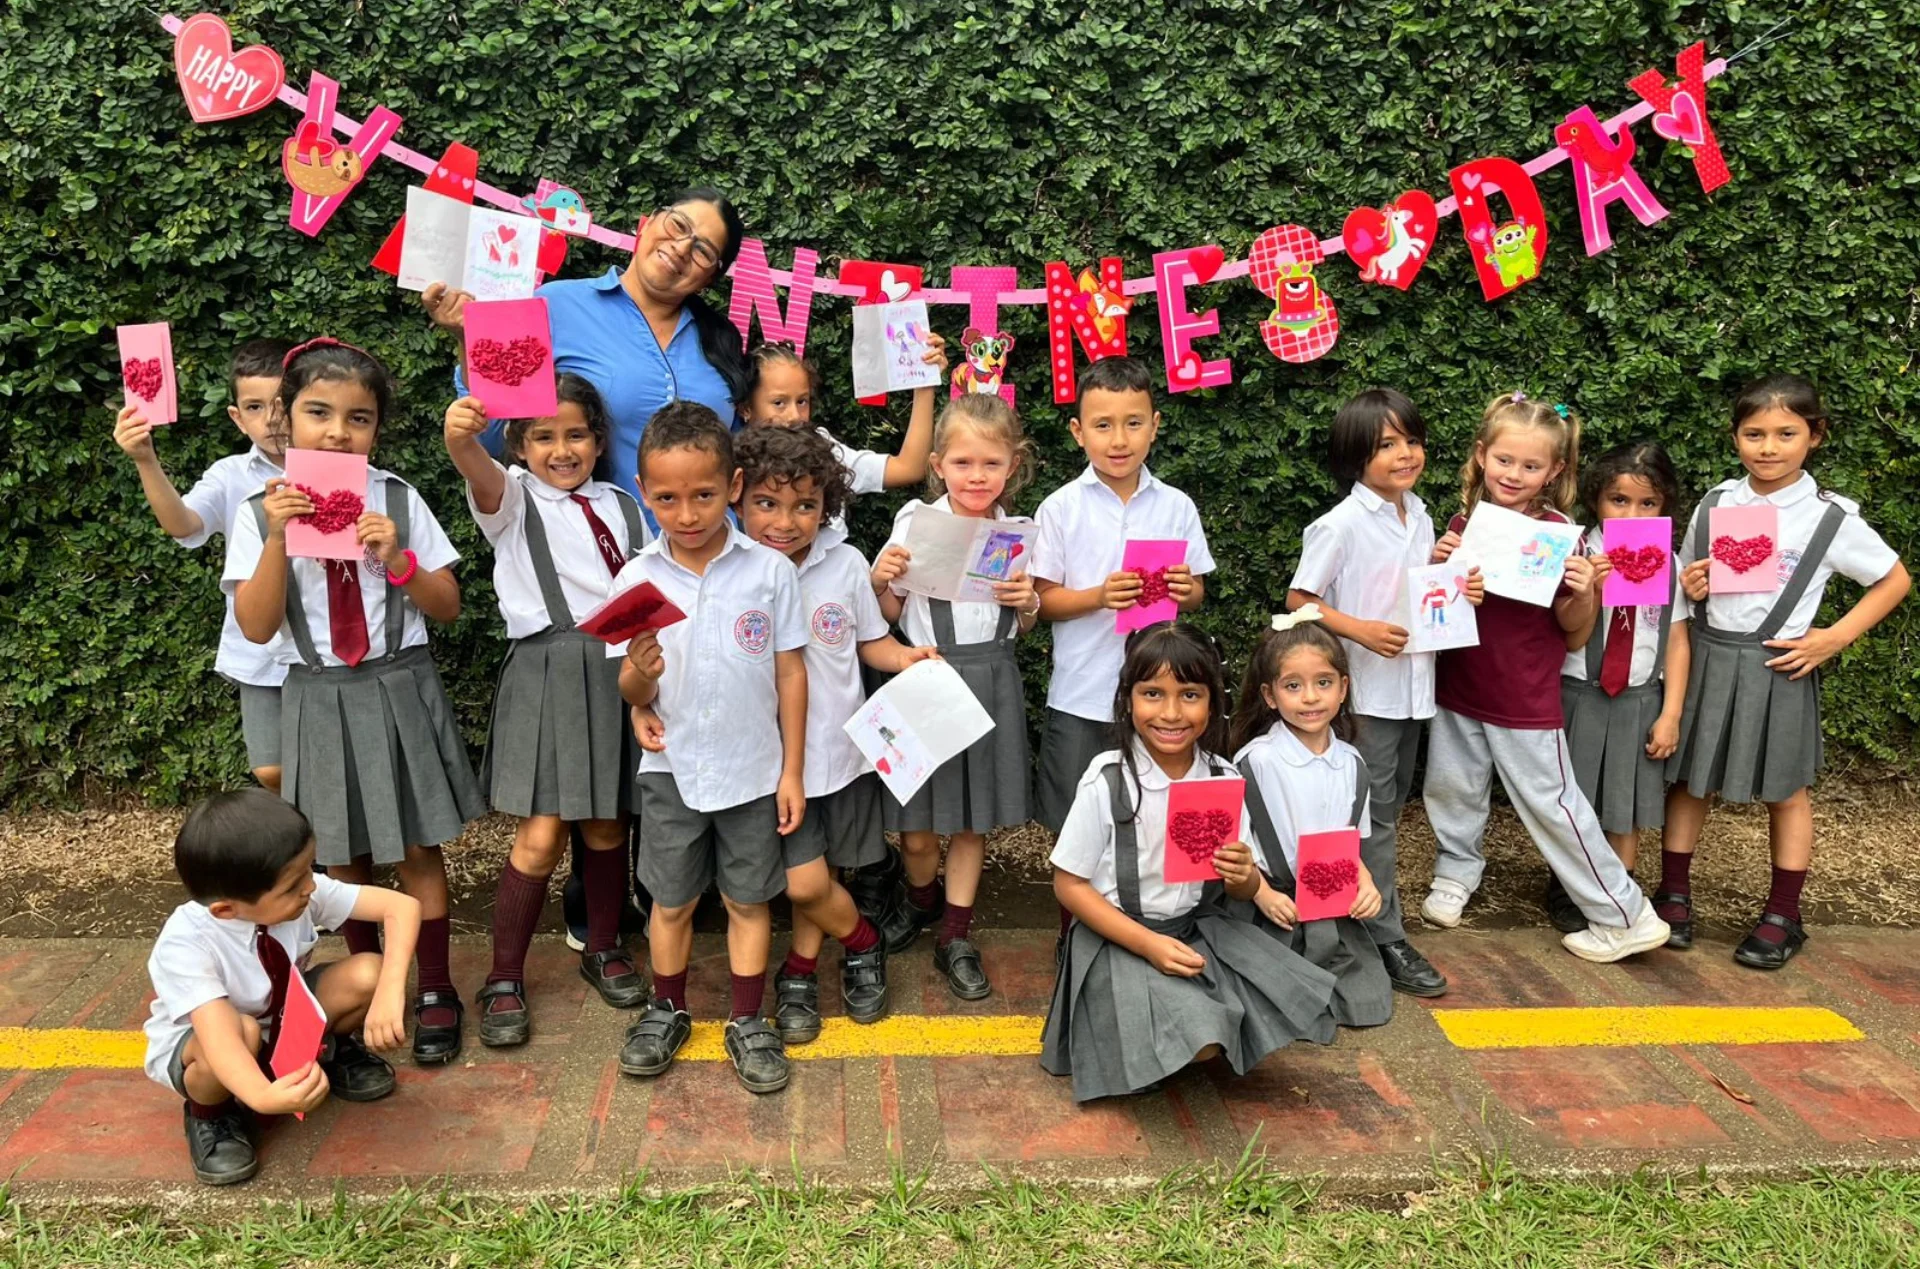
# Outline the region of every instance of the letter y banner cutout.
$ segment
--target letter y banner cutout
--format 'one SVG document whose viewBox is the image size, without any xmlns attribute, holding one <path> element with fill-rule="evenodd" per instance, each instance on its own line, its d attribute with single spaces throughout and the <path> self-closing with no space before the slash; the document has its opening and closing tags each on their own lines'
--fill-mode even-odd
<svg viewBox="0 0 1920 1269">
<path fill-rule="evenodd" d="M 293 228 L 315 238 L 401 126 L 401 116 L 383 106 L 377 107 L 345 146 L 335 143 L 333 129 L 339 86 L 332 78 L 315 71 L 310 78 L 306 112 L 294 135 L 283 144 L 282 169 L 293 189 L 289 221 Z"/>
<path fill-rule="evenodd" d="M 1697 42 L 1679 53 L 1675 62 L 1680 86 L 1670 87 L 1662 71 L 1651 68 L 1627 82 L 1630 88 L 1657 111 L 1651 120 L 1654 131 L 1662 137 L 1687 148 L 1703 191 L 1709 193 L 1730 181 L 1730 173 L 1708 115 L 1703 42 Z"/>
</svg>

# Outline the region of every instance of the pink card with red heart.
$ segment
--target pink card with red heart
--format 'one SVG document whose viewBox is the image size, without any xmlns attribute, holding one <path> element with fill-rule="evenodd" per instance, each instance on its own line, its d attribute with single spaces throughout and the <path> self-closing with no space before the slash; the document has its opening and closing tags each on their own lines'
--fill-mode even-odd
<svg viewBox="0 0 1920 1269">
<path fill-rule="evenodd" d="M 288 988 L 269 1059 L 270 1070 L 275 1078 L 281 1078 L 299 1071 L 321 1055 L 328 1029 L 328 1019 L 325 1011 L 307 984 L 303 973 L 295 972 L 288 975 Z M 295 1111 L 295 1118 L 304 1120 L 304 1114 Z"/>
<path fill-rule="evenodd" d="M 1128 540 L 1125 544 L 1121 569 L 1136 572 L 1142 577 L 1142 593 L 1133 606 L 1116 612 L 1116 630 L 1122 635 L 1156 623 L 1176 619 L 1179 610 L 1169 591 L 1166 576 L 1168 570 L 1185 562 L 1187 543 L 1183 540 Z"/>
<path fill-rule="evenodd" d="M 285 476 L 289 484 L 307 492 L 316 506 L 313 514 L 290 521 L 286 530 L 286 548 L 288 557 L 359 561 L 364 553 L 357 536 L 357 521 L 367 508 L 369 465 L 364 455 L 305 449 L 288 449 L 285 456 Z"/>
<path fill-rule="evenodd" d="M 1671 603 L 1673 595 L 1671 554 L 1672 546 L 1672 523 L 1668 517 L 1625 518 L 1617 517 L 1603 521 L 1603 550 L 1612 568 L 1603 584 L 1602 602 L 1607 607 L 1659 606 Z"/>
<path fill-rule="evenodd" d="M 126 405 L 138 407 L 150 425 L 174 424 L 178 418 L 177 387 L 168 322 L 118 326 L 117 333 Z"/>
<path fill-rule="evenodd" d="M 489 418 L 530 419 L 554 416 L 557 411 L 557 387 L 548 311 L 544 298 L 468 302 L 465 311 L 466 361 L 470 391 L 484 402 Z"/>
<path fill-rule="evenodd" d="M 1779 590 L 1778 508 L 1764 503 L 1747 506 L 1715 506 L 1709 511 L 1710 593 L 1764 593 Z"/>
<path fill-rule="evenodd" d="M 1164 879 L 1169 885 L 1220 879 L 1211 859 L 1221 845 L 1239 840 L 1244 803 L 1245 781 L 1237 777 L 1178 780 L 1170 784 L 1164 858 Z"/>
<path fill-rule="evenodd" d="M 1297 842 L 1295 907 L 1300 921 L 1347 916 L 1358 894 L 1360 837 L 1357 828 L 1349 827 L 1323 832 L 1302 834 Z"/>
</svg>

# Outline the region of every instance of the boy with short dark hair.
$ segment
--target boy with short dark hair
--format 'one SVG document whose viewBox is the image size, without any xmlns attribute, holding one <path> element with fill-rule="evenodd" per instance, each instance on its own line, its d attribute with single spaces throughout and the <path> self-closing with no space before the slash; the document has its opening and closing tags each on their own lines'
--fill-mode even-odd
<svg viewBox="0 0 1920 1269">
<path fill-rule="evenodd" d="M 321 1104 L 330 1092 L 344 1101 L 373 1101 L 393 1092 L 393 1070 L 352 1034 L 364 1028 L 366 1044 L 385 1050 L 403 1044 L 407 973 L 420 927 L 420 904 L 398 891 L 343 884 L 313 873 L 314 843 L 306 817 L 276 795 L 257 788 L 217 794 L 192 809 L 175 840 L 175 868 L 193 899 L 170 915 L 149 957 L 148 972 L 156 995 L 147 1024 L 146 1073 L 185 1098 L 185 1129 L 195 1177 L 210 1186 L 249 1180 L 258 1171 L 246 1110 L 261 1114 L 305 1113 Z M 319 1060 L 276 1080 L 266 1066 L 296 968 L 326 1013 L 331 1034 Z M 382 923 L 386 954 L 362 953 L 320 966 L 308 965 L 321 926 L 334 929 L 349 918 Z"/>
</svg>

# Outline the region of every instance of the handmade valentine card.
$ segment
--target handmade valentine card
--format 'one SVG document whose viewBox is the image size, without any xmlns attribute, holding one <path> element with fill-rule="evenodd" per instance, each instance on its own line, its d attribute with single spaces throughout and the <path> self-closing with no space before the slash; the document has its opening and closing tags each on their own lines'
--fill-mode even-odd
<svg viewBox="0 0 1920 1269">
<path fill-rule="evenodd" d="M 1297 842 L 1295 906 L 1299 921 L 1348 916 L 1358 892 L 1360 835 L 1357 828 L 1347 827 L 1329 831 L 1301 834 Z"/>
<path fill-rule="evenodd" d="M 1602 602 L 1607 607 L 1662 606 L 1672 602 L 1672 523 L 1668 517 L 1627 518 L 1617 517 L 1603 522 L 1603 549 L 1612 569 L 1603 583 Z"/>
<path fill-rule="evenodd" d="M 1543 607 L 1551 605 L 1563 578 L 1566 561 L 1575 552 L 1582 532 L 1578 526 L 1536 519 L 1483 500 L 1474 509 L 1452 561 L 1457 567 L 1480 566 L 1487 592 Z"/>
<path fill-rule="evenodd" d="M 220 17 L 207 12 L 188 17 L 177 32 L 174 54 L 176 76 L 194 122 L 203 123 L 240 117 L 263 108 L 274 100 L 285 82 L 284 64 L 277 51 L 260 44 L 235 51 L 228 27 Z"/>
<path fill-rule="evenodd" d="M 320 1056 L 328 1031 L 328 1017 L 308 985 L 302 972 L 290 972 L 281 1016 L 275 1032 L 269 1063 L 273 1078 L 283 1078 L 300 1070 Z M 295 1118 L 304 1120 L 304 1114 L 295 1111 Z"/>
<path fill-rule="evenodd" d="M 407 212 L 397 229 L 400 235 L 397 278 L 400 288 L 419 292 L 439 281 L 458 288 L 465 280 L 469 227 L 473 212 L 471 202 L 412 186 L 407 191 Z"/>
<path fill-rule="evenodd" d="M 1169 569 L 1185 563 L 1187 544 L 1184 540 L 1159 540 L 1138 539 L 1125 541 L 1121 570 L 1139 573 L 1142 581 L 1142 592 L 1133 606 L 1116 612 L 1116 630 L 1122 634 L 1177 617 L 1177 606 L 1169 591 L 1166 575 Z"/>
<path fill-rule="evenodd" d="M 149 424 L 160 425 L 175 423 L 178 418 L 177 387 L 168 322 L 118 326 L 117 333 L 126 405 L 138 407 Z"/>
<path fill-rule="evenodd" d="M 547 304 L 542 298 L 468 302 L 464 319 L 466 358 L 470 391 L 485 404 L 489 419 L 545 418 L 555 414 L 558 406 L 554 359 Z"/>
<path fill-rule="evenodd" d="M 450 144 L 424 181 L 425 193 L 444 197 L 470 208 L 474 201 L 478 155 L 471 147 L 456 142 Z M 404 214 L 391 231 L 370 264 L 374 269 L 396 276 L 402 275 L 402 255 L 408 230 L 408 218 Z M 468 216 L 464 213 L 459 216 L 457 246 L 460 253 L 459 261 L 450 269 L 437 265 L 440 279 L 456 285 L 462 279 L 464 268 L 464 247 Z M 423 290 L 425 284 L 411 285 L 402 281 L 404 289 Z M 452 238 L 451 229 L 443 225 L 439 237 Z M 409 189 L 409 205 L 413 200 L 413 191 Z"/>
<path fill-rule="evenodd" d="M 1005 521 L 959 516 L 928 505 L 915 509 L 904 541 L 912 562 L 896 584 L 900 590 L 949 601 L 994 602 L 994 584 L 1005 581 L 1025 567 L 1039 529 L 1033 521 Z"/>
<path fill-rule="evenodd" d="M 1240 839 L 1246 782 L 1238 777 L 1174 780 L 1169 786 L 1163 878 L 1169 885 L 1219 879 L 1212 858 L 1221 846 Z"/>
<path fill-rule="evenodd" d="M 650 582 L 643 582 L 615 594 L 588 613 L 578 624 L 579 629 L 609 644 L 625 643 L 645 631 L 662 629 L 684 619 L 685 614 Z"/>
<path fill-rule="evenodd" d="M 930 349 L 930 322 L 925 300 L 911 300 L 874 305 L 857 305 L 853 311 L 852 369 L 854 389 L 861 398 L 886 392 L 939 386 L 943 375 L 937 365 L 924 360 Z"/>
<path fill-rule="evenodd" d="M 467 235 L 463 288 L 480 300 L 518 299 L 531 297 L 538 284 L 538 251 L 542 224 L 536 219 L 478 206 L 471 209 Z"/>
<path fill-rule="evenodd" d="M 1710 556 L 1709 587 L 1710 593 L 1755 593 L 1776 591 L 1780 585 L 1777 507 L 1763 503 L 1747 506 L 1715 506 L 1709 511 L 1709 550 Z"/>
<path fill-rule="evenodd" d="M 1474 607 L 1466 598 L 1466 563 L 1454 560 L 1442 564 L 1409 568 L 1406 575 L 1408 652 L 1434 652 L 1478 646 L 1477 617 Z"/>
<path fill-rule="evenodd" d="M 842 727 L 871 763 L 896 802 L 907 803 L 941 764 L 970 748 L 996 725 L 957 671 L 943 659 L 917 662 L 876 691 Z"/>
<path fill-rule="evenodd" d="M 837 278 L 841 283 L 862 288 L 862 295 L 856 302 L 856 306 L 896 303 L 906 300 L 923 286 L 924 270 L 916 265 L 858 260 L 845 260 L 840 267 Z M 870 395 L 858 395 L 860 405 L 885 406 L 887 393 L 883 390 Z"/>
<path fill-rule="evenodd" d="M 291 521 L 286 528 L 286 548 L 288 557 L 360 561 L 364 553 L 357 536 L 357 521 L 366 510 L 369 484 L 368 461 L 364 455 L 306 449 L 288 449 L 285 456 L 285 475 L 289 484 L 306 492 L 314 503 L 315 512 Z"/>
</svg>

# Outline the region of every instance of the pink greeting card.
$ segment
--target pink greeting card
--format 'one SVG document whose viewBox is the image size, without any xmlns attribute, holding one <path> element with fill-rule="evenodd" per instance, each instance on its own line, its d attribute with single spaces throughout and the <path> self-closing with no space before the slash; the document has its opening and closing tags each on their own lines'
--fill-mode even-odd
<svg viewBox="0 0 1920 1269">
<path fill-rule="evenodd" d="M 556 374 L 547 306 L 544 298 L 472 301 L 465 308 L 465 332 L 468 379 L 471 392 L 483 401 L 490 419 L 548 418 L 557 412 Z"/>
<path fill-rule="evenodd" d="M 1627 518 L 1617 517 L 1603 521 L 1603 550 L 1612 568 L 1603 584 L 1602 603 L 1609 607 L 1655 606 L 1670 604 L 1673 596 L 1672 567 L 1672 523 L 1668 517 Z"/>
<path fill-rule="evenodd" d="M 1169 592 L 1166 576 L 1168 570 L 1185 562 L 1187 543 L 1183 540 L 1128 540 L 1125 544 L 1121 569 L 1139 573 L 1142 579 L 1142 592 L 1133 607 L 1116 611 L 1116 629 L 1122 635 L 1158 622 L 1174 619 L 1179 611 Z"/>
<path fill-rule="evenodd" d="M 1348 827 L 1324 832 L 1301 834 L 1297 843 L 1295 908 L 1301 921 L 1348 915 L 1358 893 L 1360 836 L 1357 828 Z"/>
<path fill-rule="evenodd" d="M 1219 879 L 1211 859 L 1221 845 L 1239 840 L 1246 784 L 1243 779 L 1228 777 L 1174 781 L 1170 786 L 1164 857 L 1164 881 L 1173 884 Z"/>
<path fill-rule="evenodd" d="M 320 1055 L 328 1031 L 328 1018 L 306 983 L 304 975 L 297 971 L 289 974 L 286 998 L 275 1036 L 269 1063 L 274 1079 L 282 1078 L 300 1070 Z M 296 1118 L 304 1119 L 304 1114 L 296 1113 Z"/>
<path fill-rule="evenodd" d="M 625 643 L 645 631 L 662 629 L 683 619 L 685 615 L 650 582 L 644 582 L 617 593 L 597 607 L 579 622 L 579 629 L 610 644 Z"/>
<path fill-rule="evenodd" d="M 307 492 L 315 505 L 313 514 L 290 521 L 285 532 L 288 557 L 359 561 L 364 553 L 357 536 L 357 520 L 367 510 L 368 462 L 363 455 L 304 449 L 290 449 L 286 452 L 285 472 L 288 483 Z"/>
<path fill-rule="evenodd" d="M 168 322 L 117 326 L 117 334 L 126 404 L 138 407 L 148 422 L 155 425 L 173 424 L 178 418 L 177 387 Z"/>
<path fill-rule="evenodd" d="M 1764 503 L 1739 507 L 1715 506 L 1709 512 L 1710 593 L 1749 593 L 1772 592 L 1779 589 L 1778 511 L 1773 505 Z"/>
</svg>

